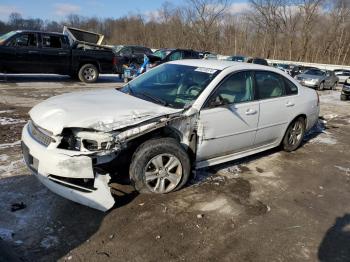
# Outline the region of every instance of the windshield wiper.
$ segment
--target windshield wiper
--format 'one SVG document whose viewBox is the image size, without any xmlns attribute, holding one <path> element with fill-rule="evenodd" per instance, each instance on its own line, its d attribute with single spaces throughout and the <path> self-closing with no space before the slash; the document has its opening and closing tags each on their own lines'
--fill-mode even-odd
<svg viewBox="0 0 350 262">
<path fill-rule="evenodd" d="M 137 93 L 145 97 L 150 99 L 159 104 L 163 104 L 161 105 L 166 106 L 169 104 L 164 100 L 160 98 L 156 97 L 155 97 L 147 93 L 143 92 L 144 93 Z"/>
</svg>

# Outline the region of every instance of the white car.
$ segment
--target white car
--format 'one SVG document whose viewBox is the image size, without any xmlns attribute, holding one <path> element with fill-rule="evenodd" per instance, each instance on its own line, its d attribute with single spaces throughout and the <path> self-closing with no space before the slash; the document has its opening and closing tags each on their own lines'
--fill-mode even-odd
<svg viewBox="0 0 350 262">
<path fill-rule="evenodd" d="M 114 89 L 79 92 L 53 97 L 35 106 L 30 112 L 31 120 L 25 125 L 22 135 L 22 144 L 25 161 L 34 175 L 53 192 L 76 202 L 104 211 L 109 209 L 116 203 L 108 185 L 125 170 L 129 171 L 130 180 L 139 192 L 167 193 L 181 188 L 188 180 L 192 169 L 214 165 L 250 155 L 281 145 L 284 150 L 289 151 L 297 149 L 303 140 L 304 133 L 316 123 L 319 113 L 319 101 L 317 93 L 312 89 L 303 87 L 294 79 L 279 69 L 253 64 L 214 60 L 182 60 L 161 65 L 136 78 L 119 90 Z"/>
</svg>

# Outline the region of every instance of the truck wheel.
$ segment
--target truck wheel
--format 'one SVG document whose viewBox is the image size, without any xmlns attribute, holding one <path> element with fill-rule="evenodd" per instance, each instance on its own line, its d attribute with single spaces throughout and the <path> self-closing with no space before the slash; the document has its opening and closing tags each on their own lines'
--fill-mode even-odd
<svg viewBox="0 0 350 262">
<path fill-rule="evenodd" d="M 130 178 L 136 190 L 142 193 L 168 193 L 181 188 L 187 181 L 190 175 L 191 166 L 190 165 L 190 161 L 188 155 L 182 146 L 173 138 L 159 138 L 149 140 L 140 145 L 133 155 L 129 171 Z"/>
<path fill-rule="evenodd" d="M 79 78 L 82 82 L 88 83 L 92 83 L 96 82 L 99 76 L 99 72 L 96 66 L 92 64 L 84 64 L 80 69 L 78 74 Z"/>
</svg>

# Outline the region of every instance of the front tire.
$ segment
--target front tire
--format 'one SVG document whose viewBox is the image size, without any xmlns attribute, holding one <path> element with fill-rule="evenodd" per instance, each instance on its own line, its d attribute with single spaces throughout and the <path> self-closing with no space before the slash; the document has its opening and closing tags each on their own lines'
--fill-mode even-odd
<svg viewBox="0 0 350 262">
<path fill-rule="evenodd" d="M 84 64 L 80 69 L 78 74 L 80 81 L 87 83 L 92 83 L 96 82 L 99 76 L 99 72 L 96 66 L 92 64 Z"/>
<path fill-rule="evenodd" d="M 130 178 L 136 190 L 141 193 L 160 193 L 162 194 L 171 192 L 179 189 L 186 184 L 190 175 L 191 167 L 188 155 L 182 146 L 173 138 L 159 138 L 149 140 L 140 145 L 133 155 L 129 171 Z"/>
<path fill-rule="evenodd" d="M 340 99 L 342 101 L 346 101 L 347 100 L 347 96 L 343 94 L 341 94 Z"/>
<path fill-rule="evenodd" d="M 283 140 L 282 143 L 283 150 L 290 152 L 296 150 L 300 145 L 303 139 L 305 132 L 305 120 L 303 117 L 299 117 L 293 121 L 289 126 L 287 130 Z"/>
</svg>

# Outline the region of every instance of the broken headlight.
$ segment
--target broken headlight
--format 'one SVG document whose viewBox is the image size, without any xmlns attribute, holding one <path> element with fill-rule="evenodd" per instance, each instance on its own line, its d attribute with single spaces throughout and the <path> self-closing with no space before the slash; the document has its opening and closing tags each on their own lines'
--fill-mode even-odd
<svg viewBox="0 0 350 262">
<path fill-rule="evenodd" d="M 78 151 L 100 151 L 113 149 L 115 145 L 114 136 L 108 133 L 99 132 L 93 131 L 89 131 L 77 129 L 66 129 L 62 134 L 62 139 L 59 148 Z"/>
</svg>

